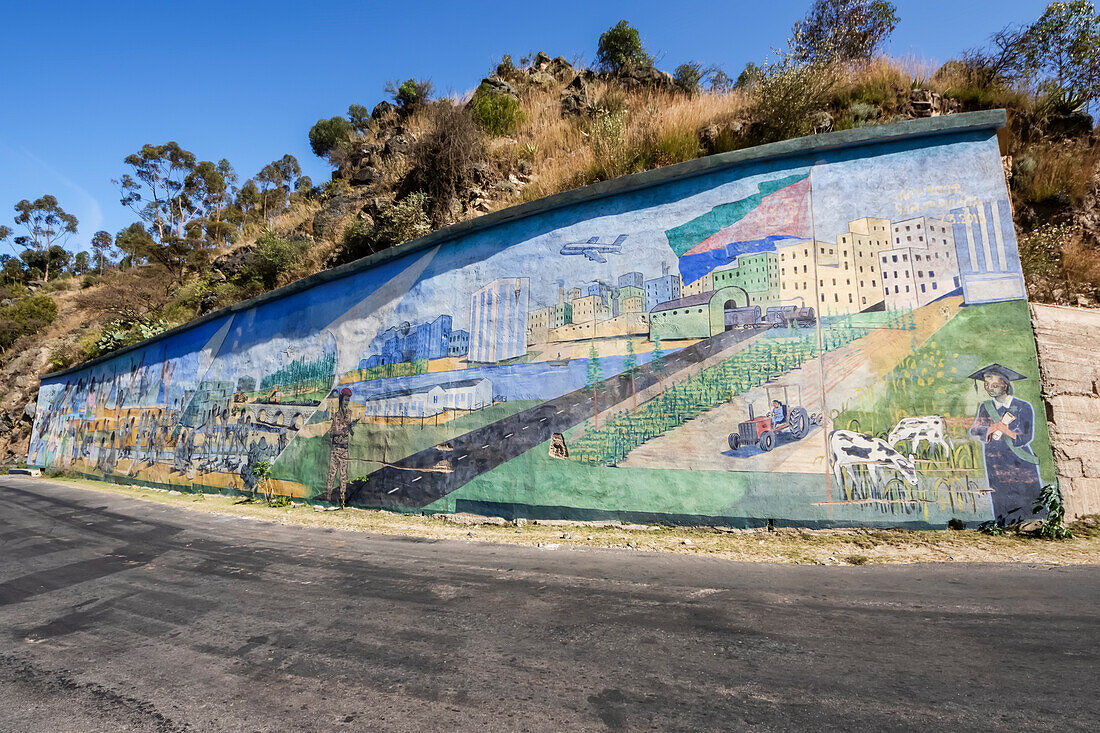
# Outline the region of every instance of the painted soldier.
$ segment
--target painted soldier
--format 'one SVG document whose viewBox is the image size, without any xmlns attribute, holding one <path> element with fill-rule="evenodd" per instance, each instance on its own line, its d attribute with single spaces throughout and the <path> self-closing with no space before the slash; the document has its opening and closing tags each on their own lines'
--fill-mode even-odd
<svg viewBox="0 0 1100 733">
<path fill-rule="evenodd" d="M 1024 375 L 998 364 L 992 364 L 971 374 L 969 378 L 982 382 L 988 399 L 979 402 L 976 419 L 969 434 L 982 444 L 987 478 L 992 494 L 993 511 L 998 523 L 1003 524 L 1034 518 L 1032 507 L 1042 487 L 1039 469 L 1039 460 L 1030 447 L 1034 432 L 1034 411 L 1031 404 L 1014 396 L 1012 382 L 1026 379 Z"/>
<path fill-rule="evenodd" d="M 342 507 L 346 499 L 346 486 L 348 478 L 349 445 L 354 425 L 360 420 L 351 418 L 351 414 L 348 408 L 352 394 L 351 390 L 345 387 L 340 391 L 338 407 L 333 416 L 329 433 L 331 441 L 330 463 L 328 477 L 325 488 L 327 501 L 335 502 L 337 494 L 332 486 L 333 480 L 338 478 L 339 499 Z"/>
</svg>

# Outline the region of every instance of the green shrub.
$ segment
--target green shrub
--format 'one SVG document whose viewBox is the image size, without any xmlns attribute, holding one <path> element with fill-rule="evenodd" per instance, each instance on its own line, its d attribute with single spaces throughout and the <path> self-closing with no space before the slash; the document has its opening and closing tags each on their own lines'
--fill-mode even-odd
<svg viewBox="0 0 1100 733">
<path fill-rule="evenodd" d="M 1034 503 L 1033 512 L 1044 512 L 1045 516 L 1038 531 L 1039 536 L 1046 539 L 1055 540 L 1072 539 L 1072 533 L 1064 524 L 1064 517 L 1065 511 L 1063 498 L 1060 488 L 1055 485 L 1045 485 L 1041 490 Z"/>
<path fill-rule="evenodd" d="M 617 24 L 602 34 L 599 39 L 597 54 L 597 61 L 604 70 L 615 73 L 631 68 L 651 66 L 652 58 L 646 51 L 641 41 L 638 31 L 625 20 L 620 20 Z"/>
<path fill-rule="evenodd" d="M 1061 277 L 1063 272 L 1063 246 L 1076 228 L 1070 225 L 1046 224 L 1030 232 L 1021 234 L 1018 239 L 1018 247 L 1023 273 L 1028 276 L 1037 275 L 1048 277 Z"/>
<path fill-rule="evenodd" d="M 309 139 L 312 150 L 318 157 L 324 157 L 334 150 L 343 142 L 347 141 L 353 131 L 352 123 L 342 117 L 333 117 L 327 120 L 319 119 L 309 131 Z"/>
<path fill-rule="evenodd" d="M 255 247 L 247 263 L 236 277 L 243 282 L 253 281 L 260 283 L 265 290 L 271 290 L 278 285 L 280 277 L 300 265 L 311 245 L 311 241 L 300 239 L 290 240 L 281 238 L 270 231 L 266 231 L 257 238 Z"/>
<path fill-rule="evenodd" d="M 35 295 L 18 301 L 11 305 L 0 307 L 0 349 L 7 349 L 21 336 L 36 333 L 44 329 L 56 319 L 58 312 L 57 304 L 48 295 Z"/>
<path fill-rule="evenodd" d="M 777 62 L 765 64 L 750 93 L 750 115 L 758 124 L 755 142 L 764 143 L 806 135 L 813 131 L 813 115 L 827 106 L 837 79 L 836 70 L 829 64 L 799 62 L 788 55 L 780 58 Z"/>
<path fill-rule="evenodd" d="M 524 113 L 518 100 L 510 95 L 493 92 L 483 83 L 475 92 L 467 106 L 470 115 L 489 134 L 496 137 L 510 135 L 514 133 L 522 123 L 524 119 Z"/>
<path fill-rule="evenodd" d="M 88 357 L 91 358 L 132 345 L 153 337 L 171 328 L 172 324 L 162 318 L 154 316 L 145 316 L 135 320 L 128 320 L 120 319 L 113 321 L 106 326 L 95 343 L 94 352 Z"/>
<path fill-rule="evenodd" d="M 395 81 L 387 83 L 386 90 L 400 107 L 407 110 L 426 104 L 430 99 L 433 90 L 433 86 L 430 80 L 410 78 L 399 84 Z"/>
<path fill-rule="evenodd" d="M 339 259 L 342 262 L 352 261 L 404 242 L 424 236 L 432 231 L 431 221 L 427 212 L 428 197 L 423 192 L 414 192 L 400 201 L 384 207 L 376 215 L 373 221 L 363 219 L 357 220 L 345 229 L 343 246 Z"/>
<path fill-rule="evenodd" d="M 687 62 L 676 67 L 674 74 L 674 80 L 677 87 L 683 92 L 692 96 L 697 94 L 701 91 L 704 72 L 702 65 L 696 62 Z"/>
</svg>

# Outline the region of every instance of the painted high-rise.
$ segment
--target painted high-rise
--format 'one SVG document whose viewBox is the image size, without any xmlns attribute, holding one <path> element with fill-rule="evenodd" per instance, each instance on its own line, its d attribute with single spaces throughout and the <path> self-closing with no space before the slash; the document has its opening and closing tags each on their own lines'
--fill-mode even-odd
<svg viewBox="0 0 1100 733">
<path fill-rule="evenodd" d="M 476 362 L 498 362 L 524 355 L 527 350 L 527 328 L 530 284 L 529 278 L 498 278 L 471 295 L 471 306 L 469 360 Z"/>
</svg>

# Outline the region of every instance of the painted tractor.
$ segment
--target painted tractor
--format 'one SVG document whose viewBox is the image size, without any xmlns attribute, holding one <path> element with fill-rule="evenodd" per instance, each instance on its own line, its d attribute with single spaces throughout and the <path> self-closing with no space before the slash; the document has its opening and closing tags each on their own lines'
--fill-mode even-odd
<svg viewBox="0 0 1100 733">
<path fill-rule="evenodd" d="M 736 452 L 741 446 L 754 444 L 762 451 L 767 452 L 774 448 L 778 434 L 785 432 L 797 440 L 803 438 L 809 432 L 812 422 L 810 415 L 803 406 L 789 407 L 787 385 L 766 387 L 768 411 L 763 416 L 755 416 L 752 402 L 748 404 L 748 420 L 740 423 L 737 432 L 729 434 L 728 441 L 729 447 Z M 783 407 L 785 420 L 779 422 L 775 422 L 770 408 L 773 401 L 778 399 Z M 801 402 L 800 388 L 796 387 L 796 401 Z"/>
</svg>

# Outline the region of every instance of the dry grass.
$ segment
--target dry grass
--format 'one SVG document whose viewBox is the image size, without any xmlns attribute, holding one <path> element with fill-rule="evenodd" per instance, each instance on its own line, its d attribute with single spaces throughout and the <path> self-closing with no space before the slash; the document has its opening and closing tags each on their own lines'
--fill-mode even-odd
<svg viewBox="0 0 1100 733">
<path fill-rule="evenodd" d="M 1038 142 L 1025 147 L 1018 156 L 1021 161 L 1031 160 L 1026 169 L 1018 164 L 1013 180 L 1013 185 L 1019 195 L 1027 202 L 1042 202 L 1055 197 L 1063 197 L 1067 202 L 1075 205 L 1080 204 L 1088 192 L 1098 165 L 1100 165 L 1100 148 L 1092 146 L 1087 141 Z"/>
<path fill-rule="evenodd" d="M 1100 253 L 1095 245 L 1085 241 L 1078 235 L 1069 239 L 1063 247 L 1062 267 L 1067 279 L 1071 283 L 1085 283 L 1095 287 L 1100 287 Z"/>
<path fill-rule="evenodd" d="M 424 516 L 372 510 L 352 509 L 318 512 L 308 505 L 274 508 L 258 503 L 240 503 L 240 499 L 215 495 L 173 494 L 167 492 L 78 479 L 52 479 L 66 485 L 217 514 L 301 526 L 462 541 L 573 549 L 597 548 L 696 554 L 738 561 L 795 564 L 852 565 L 929 562 L 1015 562 L 1053 565 L 1100 564 L 1100 533 L 1084 528 L 1073 541 L 1054 542 L 1016 535 L 993 537 L 971 530 L 956 531 L 854 530 L 817 530 L 739 531 L 708 528 L 530 522 L 521 527 L 472 516 Z"/>
</svg>

